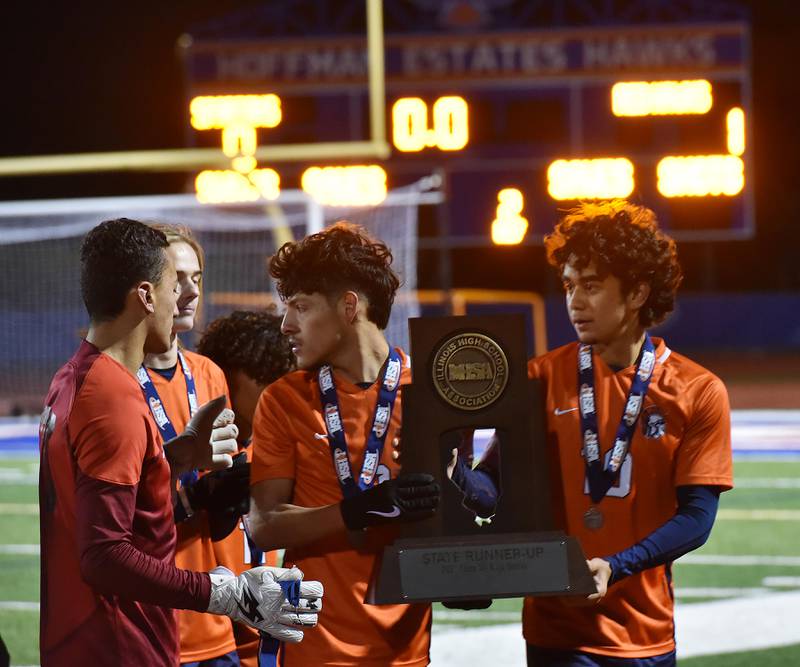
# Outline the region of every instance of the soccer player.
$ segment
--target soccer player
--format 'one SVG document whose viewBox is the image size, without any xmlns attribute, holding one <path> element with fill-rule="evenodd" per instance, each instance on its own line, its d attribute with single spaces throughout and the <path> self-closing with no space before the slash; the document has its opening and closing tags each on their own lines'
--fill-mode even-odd
<svg viewBox="0 0 800 667">
<path fill-rule="evenodd" d="M 429 517 L 438 503 L 439 490 L 431 475 L 400 473 L 385 442 L 396 435 L 401 421 L 401 386 L 411 381 L 408 355 L 387 343 L 384 333 L 399 280 L 391 268 L 391 253 L 385 245 L 370 239 L 362 229 L 342 222 L 324 231 L 282 246 L 270 263 L 270 272 L 287 307 L 281 329 L 289 337 L 299 370 L 271 383 L 261 396 L 253 423 L 253 454 L 250 523 L 252 535 L 262 548 L 286 547 L 285 564 L 295 564 L 323 580 L 332 600 L 314 638 L 308 633 L 301 650 L 286 644 L 282 660 L 286 667 L 314 665 L 410 666 L 428 664 L 431 614 L 429 604 L 370 606 L 363 603 L 378 548 L 383 545 L 379 529 L 362 530 L 367 526 Z"/>
<path fill-rule="evenodd" d="M 178 314 L 174 319 L 170 347 L 166 352 L 147 354 L 138 376 L 155 421 L 164 440 L 168 440 L 184 429 L 199 405 L 216 396 L 228 394 L 228 387 L 222 370 L 211 359 L 179 347 L 178 334 L 192 331 L 201 297 L 205 259 L 202 248 L 188 227 L 154 223 L 154 228 L 164 233 L 169 244 L 167 252 L 177 272 L 179 293 L 177 302 Z M 209 571 L 222 564 L 217 557 L 213 541 L 241 540 L 234 532 L 239 518 L 234 512 L 226 512 L 230 505 L 232 486 L 238 485 L 246 495 L 248 490 L 248 469 L 237 461 L 233 468 L 213 473 L 205 480 L 194 469 L 180 476 L 175 514 L 177 525 L 176 565 L 180 568 L 202 571 Z M 178 613 L 181 664 L 201 667 L 222 667 L 239 664 L 232 626 L 228 618 L 181 609 Z M 225 489 L 219 488 L 218 480 L 225 480 Z"/>
<path fill-rule="evenodd" d="M 41 475 L 40 480 L 41 571 L 41 665 L 110 665 L 175 665 L 178 660 L 178 637 L 174 608 L 184 608 L 224 615 L 249 623 L 288 641 L 300 641 L 303 633 L 294 626 L 314 623 L 322 588 L 316 581 L 299 585 L 300 571 L 260 567 L 237 577 L 228 572 L 198 572 L 179 569 L 174 566 L 175 529 L 172 511 L 172 479 L 183 472 L 229 465 L 236 446 L 230 425 L 211 426 L 225 404 L 220 396 L 201 406 L 182 433 L 164 444 L 136 379 L 146 353 L 165 353 L 169 348 L 180 288 L 164 234 L 136 221 L 121 219 L 104 222 L 88 233 L 81 247 L 81 290 L 90 319 L 90 330 L 74 356 L 58 372 L 51 383 L 40 428 Z"/>
<path fill-rule="evenodd" d="M 733 487 L 728 398 L 724 384 L 710 372 L 669 348 L 664 340 L 650 336 L 647 329 L 663 321 L 674 307 L 675 294 L 682 277 L 674 241 L 660 231 L 651 210 L 619 200 L 605 203 L 586 203 L 570 211 L 544 241 L 549 261 L 559 272 L 566 294 L 567 311 L 579 340 L 529 361 L 529 377 L 541 379 L 545 386 L 548 436 L 552 443 L 554 478 L 560 480 L 560 514 L 567 532 L 580 538 L 598 591 L 582 606 L 572 598 L 540 597 L 525 599 L 522 624 L 530 666 L 674 666 L 675 653 L 671 562 L 703 544 L 711 533 L 720 493 Z M 459 474 L 469 481 L 471 474 L 463 467 Z M 479 481 L 485 491 L 486 474 Z"/>
<path fill-rule="evenodd" d="M 235 311 L 230 315 L 216 319 L 207 328 L 198 344 L 198 352 L 218 364 L 223 370 L 230 392 L 231 404 L 236 416 L 239 446 L 251 461 L 252 448 L 250 444 L 253 418 L 259 397 L 265 387 L 295 368 L 294 359 L 288 339 L 281 334 L 281 318 L 272 312 Z M 240 476 L 231 478 L 226 470 L 206 476 L 213 484 L 209 492 L 229 497 L 228 502 L 232 508 L 228 513 L 238 527 L 227 539 L 212 542 L 217 562 L 237 574 L 255 565 L 276 563 L 276 552 L 262 553 L 246 535 L 239 517 L 249 509 L 249 464 L 242 489 L 239 484 Z M 250 626 L 234 623 L 234 634 L 238 656 L 243 667 L 258 667 L 259 636 Z M 237 505 L 240 501 L 247 502 L 243 513 Z"/>
</svg>

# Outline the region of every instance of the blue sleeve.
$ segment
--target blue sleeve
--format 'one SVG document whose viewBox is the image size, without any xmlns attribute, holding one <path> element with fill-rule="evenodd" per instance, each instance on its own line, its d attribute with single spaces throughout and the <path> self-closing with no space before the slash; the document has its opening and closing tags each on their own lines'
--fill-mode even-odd
<svg viewBox="0 0 800 667">
<path fill-rule="evenodd" d="M 457 485 L 464 495 L 463 504 L 481 518 L 489 518 L 494 515 L 498 498 L 497 486 L 491 475 L 479 468 L 471 469 L 461 457 L 459 457 L 451 480 Z"/>
<path fill-rule="evenodd" d="M 678 486 L 676 492 L 678 507 L 674 516 L 639 542 L 626 549 L 606 558 L 612 568 L 611 584 L 638 572 L 670 562 L 701 546 L 708 538 L 716 516 L 720 491 L 717 487 L 700 485 Z"/>
<path fill-rule="evenodd" d="M 494 440 L 489 446 L 482 460 L 473 470 L 466 461 L 470 458 L 472 443 L 470 438 L 469 442 L 459 447 L 459 456 L 452 476 L 452 480 L 464 495 L 463 504 L 481 518 L 489 518 L 494 515 L 499 495 L 499 448 Z M 470 453 L 466 450 L 469 445 Z"/>
</svg>

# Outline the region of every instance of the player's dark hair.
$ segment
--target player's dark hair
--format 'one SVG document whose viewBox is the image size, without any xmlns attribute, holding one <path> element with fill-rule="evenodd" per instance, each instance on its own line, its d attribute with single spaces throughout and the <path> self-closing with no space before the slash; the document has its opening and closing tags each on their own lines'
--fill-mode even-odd
<svg viewBox="0 0 800 667">
<path fill-rule="evenodd" d="M 600 276 L 613 275 L 619 279 L 625 295 L 641 282 L 650 286 L 650 295 L 639 312 L 641 326 L 648 327 L 662 322 L 673 309 L 677 289 L 683 278 L 674 240 L 660 230 L 655 214 L 650 209 L 621 200 L 598 203 L 583 203 L 567 212 L 556 226 L 553 232 L 545 237 L 545 247 L 549 263 L 562 272 L 566 264 L 571 263 L 581 270 L 593 261 Z"/>
<path fill-rule="evenodd" d="M 298 293 L 321 293 L 331 300 L 338 298 L 345 291 L 352 290 L 366 297 L 368 302 L 367 317 L 381 329 L 386 328 L 394 298 L 400 281 L 391 267 L 392 253 L 384 243 L 371 239 L 363 228 L 346 222 L 340 222 L 325 230 L 309 236 L 300 241 L 285 243 L 270 260 L 269 273 L 277 282 L 277 290 L 284 300 Z"/>
<path fill-rule="evenodd" d="M 163 233 L 135 220 L 121 218 L 103 222 L 91 230 L 83 240 L 81 248 L 81 293 L 92 322 L 100 322 L 113 319 L 123 312 L 127 292 L 139 282 L 147 281 L 158 285 L 167 261 L 165 250 L 169 243 Z"/>
<path fill-rule="evenodd" d="M 295 361 L 288 338 L 281 334 L 281 318 L 272 312 L 236 311 L 225 317 L 221 317 L 211 322 L 198 343 L 197 349 L 200 354 L 208 357 L 221 367 L 229 381 L 232 372 L 240 370 L 259 384 L 267 385 L 289 372 L 295 369 Z"/>
</svg>

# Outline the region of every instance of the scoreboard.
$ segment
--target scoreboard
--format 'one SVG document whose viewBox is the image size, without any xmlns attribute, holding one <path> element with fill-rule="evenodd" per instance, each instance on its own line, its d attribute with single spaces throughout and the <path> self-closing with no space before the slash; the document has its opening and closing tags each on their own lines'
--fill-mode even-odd
<svg viewBox="0 0 800 667">
<path fill-rule="evenodd" d="M 685 241 L 748 238 L 754 234 L 749 31 L 746 22 L 648 24 L 574 28 L 481 30 L 385 35 L 386 124 L 391 153 L 385 160 L 369 160 L 358 176 L 390 188 L 401 187 L 439 170 L 446 176 L 450 246 L 478 246 L 493 243 L 538 242 L 554 225 L 558 212 L 580 200 L 625 197 L 652 207 L 672 235 Z M 313 38 L 228 39 L 221 35 L 212 38 L 185 38 L 182 43 L 187 85 L 187 108 L 194 104 L 191 139 L 196 145 L 219 145 L 219 135 L 203 125 L 197 99 L 247 95 L 273 101 L 263 116 L 273 120 L 256 126 L 258 145 L 364 140 L 369 134 L 365 37 L 340 34 Z M 326 161 L 259 166 L 255 173 L 269 187 L 307 187 L 333 167 L 347 166 L 347 162 Z"/>
</svg>

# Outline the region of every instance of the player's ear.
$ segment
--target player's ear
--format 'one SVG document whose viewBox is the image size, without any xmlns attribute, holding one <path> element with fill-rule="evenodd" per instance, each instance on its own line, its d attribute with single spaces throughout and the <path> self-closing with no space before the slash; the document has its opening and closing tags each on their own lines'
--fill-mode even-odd
<svg viewBox="0 0 800 667">
<path fill-rule="evenodd" d="M 640 282 L 635 285 L 627 297 L 628 303 L 631 309 L 639 310 L 643 307 L 649 297 L 651 292 L 651 288 L 649 284 L 644 282 Z"/>
<path fill-rule="evenodd" d="M 155 311 L 154 298 L 154 292 L 155 288 L 153 284 L 147 281 L 141 281 L 134 289 L 135 299 L 147 313 L 152 313 Z"/>
<path fill-rule="evenodd" d="M 342 297 L 342 302 L 345 319 L 349 324 L 353 324 L 357 318 L 359 305 L 359 296 L 356 292 L 349 290 L 344 293 Z"/>
</svg>

